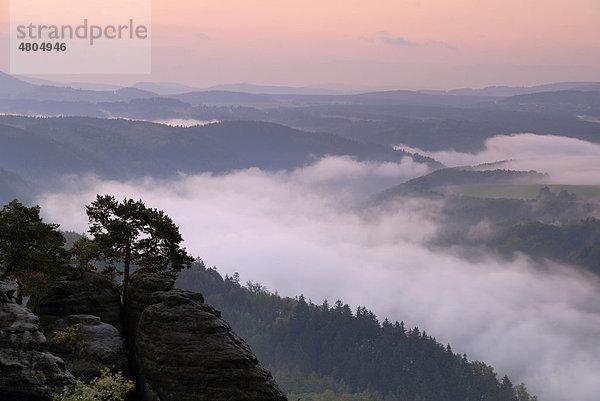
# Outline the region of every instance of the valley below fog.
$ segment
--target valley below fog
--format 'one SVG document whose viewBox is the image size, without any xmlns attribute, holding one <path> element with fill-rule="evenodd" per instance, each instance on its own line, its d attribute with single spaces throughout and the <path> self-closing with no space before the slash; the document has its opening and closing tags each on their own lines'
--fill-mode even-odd
<svg viewBox="0 0 600 401">
<path fill-rule="evenodd" d="M 291 399 L 324 400 L 435 400 L 441 392 L 454 401 L 484 397 L 506 400 L 532 401 L 522 384 L 541 401 L 596 401 L 600 392 L 597 374 L 600 370 L 600 128 L 600 86 L 594 82 L 565 82 L 529 87 L 501 87 L 431 91 L 342 92 L 245 84 L 201 89 L 169 83 L 143 83 L 97 90 L 51 83 L 31 83 L 0 72 L 0 199 L 5 205 L 16 198 L 26 206 L 38 205 L 45 223 L 57 223 L 71 240 L 88 232 L 87 206 L 100 194 L 133 199 L 165 212 L 180 230 L 187 253 L 204 261 L 180 274 L 180 289 L 203 292 L 207 303 L 216 305 Z"/>
<path fill-rule="evenodd" d="M 409 327 L 417 326 L 434 335 L 438 342 L 451 344 L 454 351 L 493 365 L 500 376 L 507 373 L 515 383 L 526 382 L 529 390 L 545 401 L 573 400 L 594 401 L 599 391 L 596 372 L 600 371 L 600 350 L 596 345 L 600 330 L 600 282 L 597 276 L 580 268 L 548 260 L 535 260 L 520 252 L 508 259 L 485 247 L 439 246 L 434 241 L 445 228 L 444 198 L 405 195 L 379 202 L 374 200 L 381 191 L 431 172 L 432 168 L 407 156 L 399 162 L 362 161 L 346 156 L 326 156 L 291 170 L 269 171 L 255 167 L 220 173 L 185 174 L 167 179 L 147 177 L 125 180 L 107 180 L 92 174 L 72 174 L 61 177 L 60 188 L 36 196 L 46 221 L 61 223 L 61 229 L 84 233 L 87 229 L 85 206 L 98 194 L 113 194 L 118 198 L 142 199 L 150 206 L 164 210 L 179 225 L 188 251 L 231 277 L 238 271 L 242 282 L 255 281 L 284 296 L 303 295 L 314 302 L 343 300 L 353 308 L 365 305 L 380 319 L 401 320 Z M 474 165 L 501 162 L 492 168 L 545 172 L 547 183 L 600 185 L 600 145 L 572 138 L 520 134 L 490 138 L 481 152 L 420 152 L 450 166 Z M 589 216 L 600 217 L 597 208 Z"/>
</svg>

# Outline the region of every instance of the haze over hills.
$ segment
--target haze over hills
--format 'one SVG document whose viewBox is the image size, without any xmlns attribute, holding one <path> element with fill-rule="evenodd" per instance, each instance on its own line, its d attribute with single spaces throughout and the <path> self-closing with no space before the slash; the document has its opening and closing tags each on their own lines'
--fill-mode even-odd
<svg viewBox="0 0 600 401">
<path fill-rule="evenodd" d="M 86 231 L 85 205 L 100 192 L 142 199 L 180 221 L 187 248 L 231 278 L 236 271 L 244 278 L 291 297 L 304 293 L 314 316 L 321 319 L 321 309 L 309 301 L 342 299 L 353 307 L 366 304 L 381 319 L 405 320 L 410 327 L 418 326 L 470 359 L 484 360 L 550 401 L 566 399 L 595 400 L 597 384 L 584 373 L 597 370 L 599 357 L 591 340 L 595 322 L 600 318 L 598 282 L 598 204 L 594 197 L 583 198 L 572 187 L 593 192 L 600 183 L 600 126 L 592 120 L 600 117 L 600 100 L 592 82 L 540 87 L 551 91 L 502 96 L 491 88 L 469 92 L 427 93 L 403 90 L 363 93 L 288 93 L 295 88 L 228 86 L 180 94 L 180 90 L 195 89 L 167 83 L 141 83 L 132 87 L 100 91 L 36 85 L 0 74 L 0 114 L 0 128 L 0 199 L 5 203 L 15 197 L 42 206 L 45 221 L 61 223 L 64 230 Z M 482 186 L 539 185 L 551 185 L 539 198 L 483 197 Z M 260 329 L 252 318 L 247 335 L 289 329 L 284 325 Z M 268 355 L 283 355 L 259 337 L 251 339 Z M 278 360 L 276 367 L 284 380 L 299 376 Z M 380 333 L 373 316 L 361 310 L 375 333 Z M 473 191 L 467 197 L 456 188 L 467 186 Z M 294 354 L 304 367 L 309 365 L 300 352 Z M 275 300 L 298 307 L 301 301 Z M 311 331 L 297 341 L 318 337 Z M 69 117 L 24 117 L 19 114 Z M 561 184 L 572 184 L 560 195 Z M 566 313 L 555 313 L 557 303 Z M 465 167 L 444 170 L 444 165 Z M 299 317 L 290 312 L 290 323 Z M 336 376 L 335 369 L 322 374 Z"/>
<path fill-rule="evenodd" d="M 433 96 L 444 95 L 455 96 L 498 97 L 508 97 L 543 92 L 572 91 L 600 91 L 600 82 L 561 82 L 525 87 L 493 86 L 478 89 L 470 88 L 463 88 L 447 90 L 426 90 L 426 89 L 406 91 L 388 89 L 373 91 L 366 90 L 358 91 L 354 89 L 340 90 L 321 88 L 263 85 L 258 85 L 250 83 L 224 84 L 201 88 L 195 87 L 174 82 L 138 82 L 131 85 L 130 87 L 153 93 L 157 95 L 175 95 L 193 92 L 229 92 L 270 95 L 305 95 L 312 96 L 333 95 L 344 96 L 363 93 L 384 93 L 405 92 L 420 93 Z M 81 90 L 101 91 L 112 91 L 125 88 L 125 86 L 98 83 L 72 82 L 65 83 L 24 76 L 12 76 L 12 86 L 19 80 L 22 89 L 33 86 L 51 86 Z M 11 86 L 8 82 L 10 75 L 0 71 L 1 82 L 5 85 L 4 90 Z M 4 92 L 0 91 L 0 96 L 4 96 Z"/>
<path fill-rule="evenodd" d="M 135 119 L 152 121 L 187 120 L 186 125 L 201 124 L 207 121 L 249 120 L 274 122 L 305 131 L 334 134 L 353 141 L 388 146 L 400 145 L 425 151 L 439 151 L 450 148 L 461 151 L 475 152 L 484 148 L 486 140 L 494 136 L 523 132 L 530 132 L 543 135 L 559 135 L 594 142 L 599 142 L 597 122 L 600 118 L 600 99 L 597 91 L 571 90 L 595 87 L 593 83 L 570 83 L 542 86 L 537 89 L 562 89 L 558 91 L 504 97 L 476 96 L 460 96 L 447 93 L 428 94 L 410 91 L 391 91 L 354 94 L 326 94 L 320 95 L 234 92 L 220 90 L 200 91 L 164 96 L 139 88 L 172 90 L 185 88 L 169 84 L 143 85 L 136 88 L 122 88 L 115 91 L 99 91 L 77 90 L 71 88 L 31 85 L 3 73 L 2 78 L 7 84 L 0 88 L 0 109 L 6 114 L 54 116 L 62 115 Z"/>
<path fill-rule="evenodd" d="M 320 88 L 300 87 L 265 85 L 257 85 L 250 83 L 240 83 L 236 84 L 226 84 L 211 86 L 203 89 L 203 91 L 222 91 L 239 92 L 261 94 L 277 94 L 300 95 L 330 95 L 343 94 L 344 91 Z"/>
<path fill-rule="evenodd" d="M 431 159 L 398 151 L 381 145 L 357 143 L 331 134 L 317 134 L 304 132 L 273 123 L 235 121 L 185 128 L 139 121 L 98 119 L 82 117 L 60 118 L 33 118 L 9 116 L 0 116 L 0 166 L 8 171 L 18 172 L 24 179 L 47 185 L 55 185 L 62 175 L 71 174 L 92 173 L 108 179 L 129 179 L 147 176 L 166 178 L 180 174 L 221 173 L 237 169 L 258 168 L 271 171 L 295 169 L 326 155 L 348 156 L 361 160 L 396 163 L 401 163 L 405 157 L 433 168 L 441 165 Z"/>
<path fill-rule="evenodd" d="M 325 86 L 317 88 L 268 85 L 259 85 L 250 83 L 222 84 L 201 88 L 174 82 L 136 82 L 130 86 L 160 95 L 170 95 L 201 91 L 218 91 L 239 92 L 259 94 L 315 95 L 336 95 L 365 92 L 372 92 L 376 90 L 364 90 L 360 91 L 349 87 L 343 90 L 337 89 L 330 89 Z M 600 91 L 600 82 L 558 82 L 526 87 L 506 86 L 490 86 L 482 88 L 461 88 L 445 90 L 421 89 L 416 91 L 424 94 L 466 96 L 507 97 L 541 92 L 570 91 Z M 17 76 L 16 78 L 29 84 L 65 87 L 88 90 L 116 90 L 126 86 L 84 82 L 69 82 L 65 83 L 25 76 Z M 376 91 L 385 92 L 391 89 L 380 89 Z M 6 75 L 0 71 L 0 75 Z"/>
<path fill-rule="evenodd" d="M 446 0 L 359 2 L 147 0 L 119 2 L 17 0 L 0 4 L 0 41 L 5 43 L 0 70 L 39 76 L 0 75 L 0 207 L 0 280 L 7 274 L 6 240 L 21 239 L 23 213 L 16 198 L 67 234 L 76 265 L 69 269 L 63 289 L 99 283 L 85 267 L 98 248 L 113 257 L 104 229 L 89 228 L 95 216 L 107 222 L 103 207 L 125 199 L 125 213 L 135 209 L 144 222 L 161 226 L 142 230 L 141 244 L 159 250 L 164 242 L 153 234 L 169 233 L 195 261 L 193 268 L 179 273 L 178 286 L 204 295 L 171 289 L 168 281 L 141 271 L 131 287 L 114 285 L 113 277 L 102 280 L 112 293 L 92 289 L 86 296 L 60 291 L 66 310 L 105 295 L 108 299 L 80 312 L 112 325 L 102 314 L 107 312 L 125 346 L 119 353 L 133 364 L 114 371 L 130 372 L 123 384 L 133 380 L 146 401 L 251 401 L 268 398 L 253 391 L 249 382 L 271 383 L 295 401 L 598 401 L 600 362 L 600 4 L 598 0 L 450 2 Z M 24 359 L 45 347 L 38 332 L 18 323 L 25 337 L 0 328 L 0 372 L 1 399 L 16 386 L 30 390 L 18 373 Z M 78 351 L 93 346 L 81 336 L 97 321 L 86 316 L 70 320 L 39 313 L 40 299 L 34 296 L 30 305 L 43 327 L 45 320 L 57 325 L 43 332 L 48 343 L 64 329 L 70 343 L 61 345 L 65 368 L 81 379 L 67 359 L 82 361 L 91 378 L 98 370 L 84 353 L 66 349 L 76 336 Z M 139 264 L 147 271 L 175 270 L 182 254 L 172 246 L 156 255 L 143 251 Z M 32 273 L 36 291 L 44 269 L 53 265 L 32 252 L 41 240 L 25 240 L 23 255 L 35 258 L 22 269 Z M 0 283 L 0 310 L 10 311 L 11 289 Z M 227 342 L 241 346 L 245 358 L 220 346 Z M 124 246 L 124 268 L 139 246 Z M 285 401 L 286 395 L 269 391 L 273 401 Z M 84 232 L 97 238 L 76 243 Z M 114 273 L 113 266 L 99 264 L 104 273 Z M 138 224 L 113 224 L 126 231 Z M 36 220 L 33 235 L 45 227 Z M 45 376 L 34 371 L 32 383 Z M 4 212 L 16 206 L 16 216 Z"/>
<path fill-rule="evenodd" d="M 600 91 L 600 83 L 596 82 L 560 82 L 558 83 L 553 83 L 528 87 L 493 86 L 478 89 L 468 88 L 453 89 L 447 91 L 423 90 L 420 92 L 436 94 L 448 94 L 462 96 L 484 96 L 505 97 L 521 95 L 542 92 L 567 91 Z"/>
</svg>

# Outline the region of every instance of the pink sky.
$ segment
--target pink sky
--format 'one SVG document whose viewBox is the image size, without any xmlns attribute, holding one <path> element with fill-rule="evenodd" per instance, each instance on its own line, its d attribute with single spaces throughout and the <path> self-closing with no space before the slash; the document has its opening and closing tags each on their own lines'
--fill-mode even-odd
<svg viewBox="0 0 600 401">
<path fill-rule="evenodd" d="M 153 50 L 152 75 L 118 76 L 49 76 L 48 79 L 127 83 L 139 81 L 174 81 L 200 87 L 224 83 L 249 82 L 260 84 L 303 86 L 329 85 L 367 88 L 433 88 L 480 87 L 490 85 L 528 85 L 559 81 L 600 81 L 600 1 L 596 0 L 396 0 L 346 1 L 320 0 L 168 0 L 153 0 Z M 8 72 L 8 0 L 0 0 L 0 69 Z"/>
</svg>

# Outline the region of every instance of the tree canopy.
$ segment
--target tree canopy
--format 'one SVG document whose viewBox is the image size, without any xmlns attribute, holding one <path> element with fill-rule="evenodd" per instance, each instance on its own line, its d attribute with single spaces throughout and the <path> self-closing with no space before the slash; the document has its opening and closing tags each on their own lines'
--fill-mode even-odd
<svg viewBox="0 0 600 401">
<path fill-rule="evenodd" d="M 180 246 L 182 239 L 179 229 L 164 212 L 153 208 L 147 208 L 141 200 L 125 199 L 120 203 L 112 196 L 106 195 L 102 196 L 98 195 L 95 201 L 86 206 L 90 227 L 89 232 L 100 249 L 100 258 L 110 262 L 121 262 L 123 266 L 123 288 L 124 308 L 126 308 L 127 292 L 131 266 L 135 265 L 154 272 L 165 273 L 174 273 L 191 266 L 194 259 Z"/>
<path fill-rule="evenodd" d="M 3 207 L 0 213 L 0 279 L 14 281 L 17 285 L 17 301 L 21 304 L 22 296 L 43 294 L 48 288 L 48 284 L 59 276 L 63 270 L 69 254 L 63 247 L 65 239 L 61 232 L 57 231 L 59 225 L 44 223 L 39 214 L 40 210 L 39 206 L 27 207 L 15 199 Z"/>
<path fill-rule="evenodd" d="M 500 379 L 492 367 L 482 362 L 468 360 L 466 355 L 455 354 L 450 345 L 443 345 L 422 329 L 405 327 L 404 322 L 379 321 L 376 315 L 364 306 L 360 306 L 354 311 L 339 299 L 331 305 L 326 301 L 319 305 L 301 295 L 294 299 L 269 292 L 262 284 L 249 282 L 244 286 L 240 285 L 238 276 L 223 278 L 215 268 L 207 268 L 199 264 L 183 272 L 176 283 L 178 288 L 202 292 L 207 302 L 223 312 L 223 316 L 240 336 L 246 340 L 263 365 L 271 371 L 275 379 L 290 400 L 321 401 L 341 400 L 346 401 L 454 401 L 477 400 L 500 401 L 536 401 L 536 396 L 530 396 L 524 385 L 513 386 L 508 377 Z"/>
</svg>

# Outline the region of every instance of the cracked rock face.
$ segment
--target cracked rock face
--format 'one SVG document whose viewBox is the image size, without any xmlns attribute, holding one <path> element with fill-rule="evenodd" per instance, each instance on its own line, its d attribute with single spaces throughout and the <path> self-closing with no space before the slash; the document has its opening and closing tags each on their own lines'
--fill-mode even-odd
<svg viewBox="0 0 600 401">
<path fill-rule="evenodd" d="M 131 339 L 137 337 L 137 327 L 142 313 L 149 304 L 151 295 L 156 292 L 162 292 L 172 290 L 176 281 L 168 277 L 145 273 L 138 271 L 131 275 L 128 298 L 128 312 L 129 318 L 127 322 L 128 328 L 128 334 Z"/>
<path fill-rule="evenodd" d="M 44 330 L 57 320 L 72 315 L 80 315 L 85 314 L 99 316 L 102 321 L 115 327 L 122 333 L 122 325 L 120 295 L 116 287 L 111 280 L 102 274 L 90 271 L 83 271 L 73 266 L 69 266 L 65 275 L 59 280 L 51 285 L 49 294 L 38 299 L 30 301 L 28 305 L 34 313 L 40 317 L 40 321 Z"/>
<path fill-rule="evenodd" d="M 99 376 L 102 368 L 107 367 L 113 372 L 121 372 L 127 376 L 129 370 L 122 329 L 120 294 L 112 281 L 104 275 L 71 265 L 60 279 L 51 285 L 48 294 L 36 299 L 31 299 L 29 304 L 40 320 L 42 330 L 49 340 L 48 344 L 50 351 L 62 358 L 67 369 L 78 379 L 87 381 Z M 75 326 L 79 327 L 71 341 L 56 341 L 55 332 L 64 331 Z"/>
<path fill-rule="evenodd" d="M 75 381 L 74 377 L 66 371 L 62 360 L 45 350 L 46 339 L 40 330 L 38 318 L 26 308 L 18 304 L 0 301 L 0 399 L 4 401 L 43 401 L 50 400 L 52 393 L 60 393 L 66 386 L 73 385 Z"/>
<path fill-rule="evenodd" d="M 80 380 L 88 381 L 99 376 L 102 368 L 107 367 L 113 372 L 121 372 L 128 375 L 128 363 L 123 338 L 115 327 L 101 321 L 99 317 L 91 315 L 71 315 L 65 318 L 56 321 L 47 329 L 54 332 L 76 327 L 76 333 L 72 343 L 55 341 L 50 336 L 49 348 L 52 352 L 62 358 L 67 369 Z"/>
<path fill-rule="evenodd" d="M 201 294 L 174 289 L 166 283 L 151 286 L 146 280 L 147 275 L 132 276 L 130 293 L 139 306 L 145 305 L 136 324 L 135 351 L 139 387 L 147 401 L 196 401 L 263 400 L 283 401 L 287 399 L 278 387 L 271 375 L 259 362 L 245 341 L 235 334 L 228 323 L 220 317 L 220 312 L 204 302 Z M 157 284 L 156 278 L 152 283 Z"/>
</svg>

